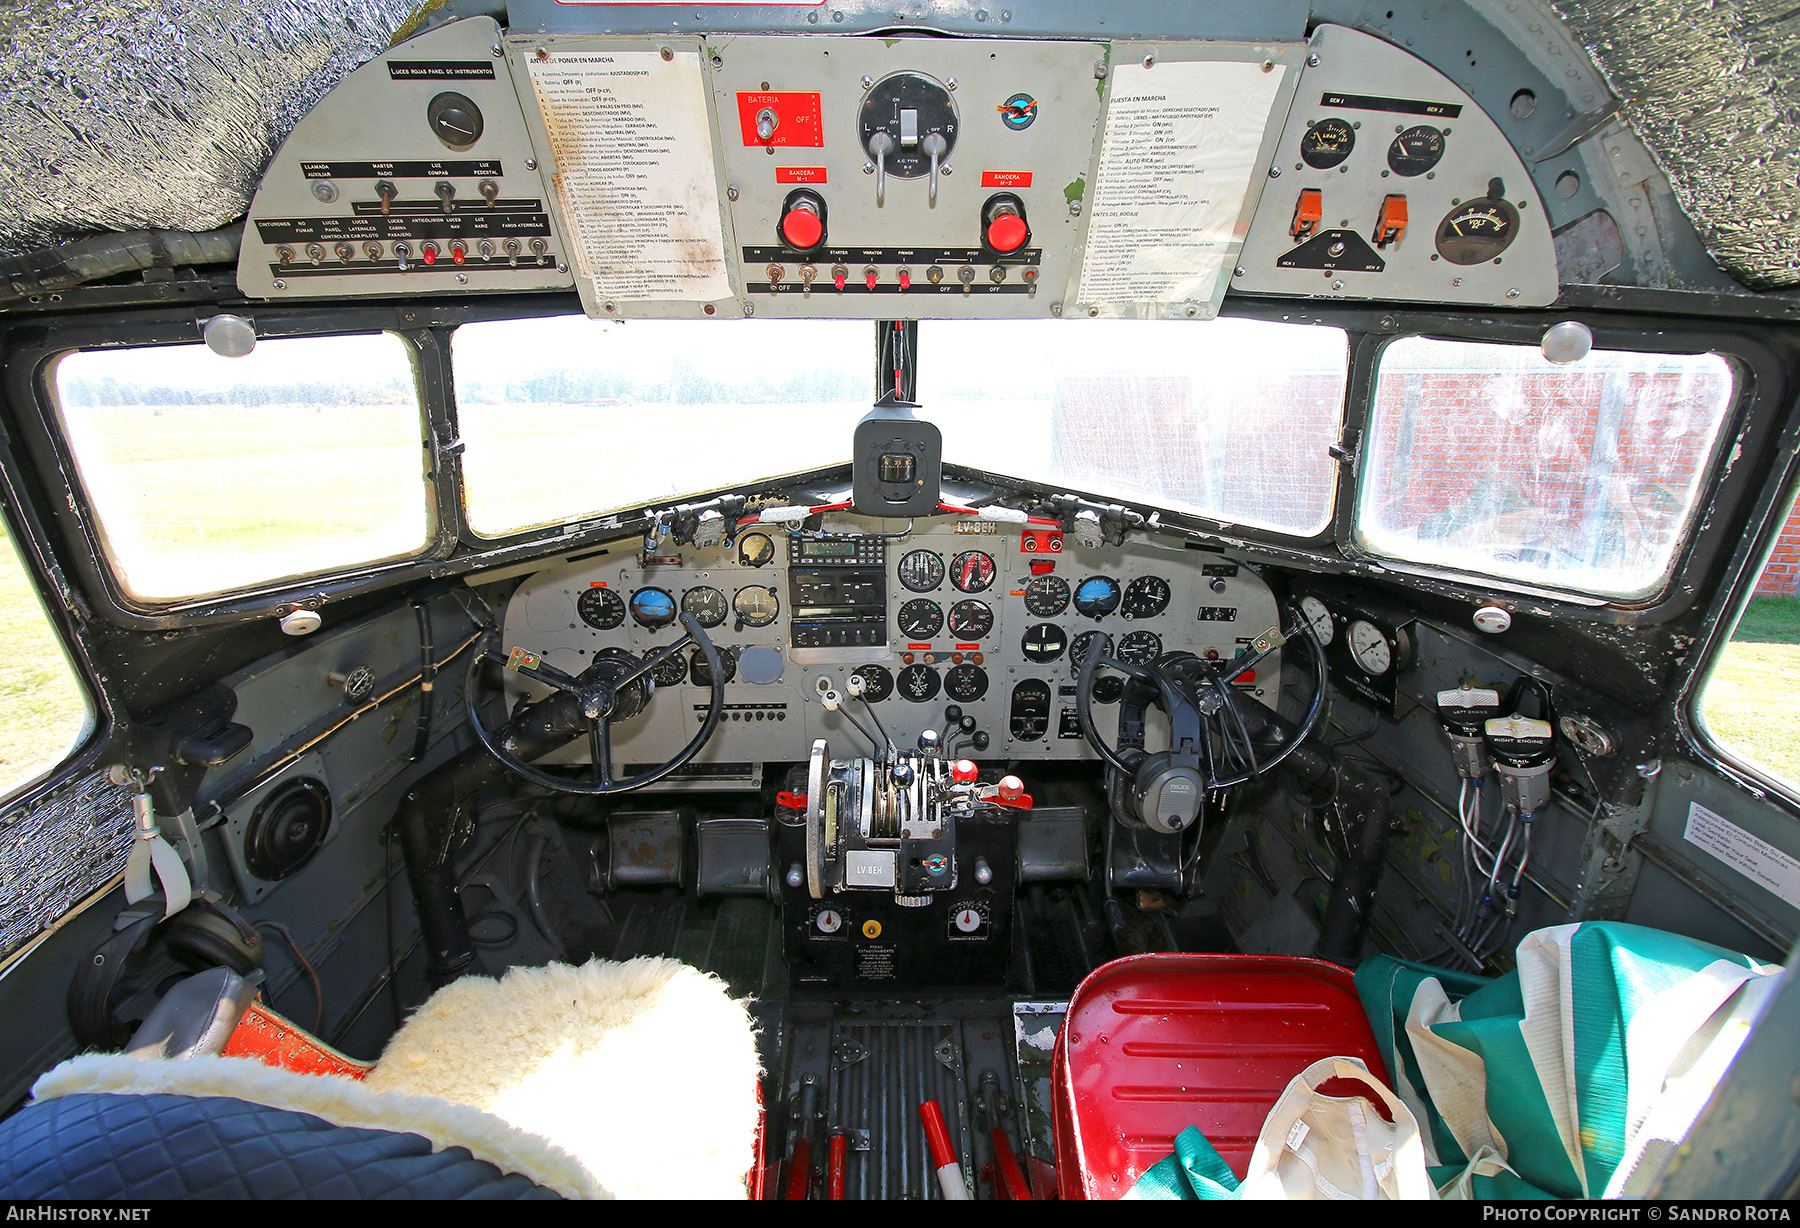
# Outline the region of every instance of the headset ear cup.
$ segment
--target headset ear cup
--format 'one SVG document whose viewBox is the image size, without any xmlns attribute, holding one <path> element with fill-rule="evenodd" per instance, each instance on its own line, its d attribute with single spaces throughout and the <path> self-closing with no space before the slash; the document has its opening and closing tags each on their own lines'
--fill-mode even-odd
<svg viewBox="0 0 1800 1228">
<path fill-rule="evenodd" d="M 166 923 L 165 940 L 173 956 L 186 966 L 200 970 L 212 967 L 226 967 L 241 975 L 247 975 L 262 965 L 264 952 L 260 934 L 236 912 L 225 905 L 196 900 Z"/>
<path fill-rule="evenodd" d="M 75 1038 L 83 1047 L 113 1050 L 121 1048 L 129 1039 L 131 1029 L 120 1025 L 113 1017 L 113 999 L 132 959 L 145 945 L 161 920 L 160 914 L 153 912 L 114 932 L 84 956 L 71 981 L 67 1004 L 70 1027 Z"/>
</svg>

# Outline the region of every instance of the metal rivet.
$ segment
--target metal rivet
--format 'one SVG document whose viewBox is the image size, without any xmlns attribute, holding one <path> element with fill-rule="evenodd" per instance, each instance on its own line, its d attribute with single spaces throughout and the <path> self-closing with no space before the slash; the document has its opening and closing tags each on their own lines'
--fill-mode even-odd
<svg viewBox="0 0 1800 1228">
<path fill-rule="evenodd" d="M 1309 54 L 1306 62 L 1309 67 L 1318 67 L 1320 63 L 1320 58 L 1316 52 Z M 1265 71 L 1268 69 L 1265 66 Z"/>
<path fill-rule="evenodd" d="M 278 291 L 286 289 L 286 282 L 281 279 L 277 279 L 272 282 L 273 289 Z M 54 295 L 52 300 L 55 301 Z"/>
<path fill-rule="evenodd" d="M 662 47 L 659 52 L 661 59 L 667 62 L 673 60 L 673 50 L 667 47 Z"/>
<path fill-rule="evenodd" d="M 707 315 L 711 315 L 715 313 L 715 308 L 713 304 L 709 303 L 703 306 L 703 312 Z M 611 310 L 610 304 L 607 310 Z"/>
<path fill-rule="evenodd" d="M 542 47 L 537 47 L 534 52 L 534 58 L 539 61 L 546 61 L 550 58 L 548 50 Z"/>
<path fill-rule="evenodd" d="M 739 189 L 735 186 L 728 186 L 727 193 L 728 200 L 734 202 L 739 199 Z"/>
<path fill-rule="evenodd" d="M 533 157 L 527 157 L 524 164 L 527 170 L 537 170 L 537 160 Z"/>
<path fill-rule="evenodd" d="M 501 44 L 496 43 L 491 45 L 490 50 L 490 54 L 495 58 L 501 58 L 503 51 Z"/>
</svg>

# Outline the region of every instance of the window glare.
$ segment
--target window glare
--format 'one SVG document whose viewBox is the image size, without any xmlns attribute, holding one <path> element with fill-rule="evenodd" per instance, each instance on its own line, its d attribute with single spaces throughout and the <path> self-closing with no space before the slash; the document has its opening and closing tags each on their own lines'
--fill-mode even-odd
<svg viewBox="0 0 1800 1228">
<path fill-rule="evenodd" d="M 872 405 L 874 338 L 872 326 L 860 321 L 592 321 L 581 316 L 472 323 L 456 330 L 453 349 L 459 431 L 464 443 L 464 502 L 470 527 L 483 536 L 496 536 L 741 483 L 849 462 L 853 425 Z"/>
<path fill-rule="evenodd" d="M 1649 596 L 1665 584 L 1694 515 L 1699 488 L 1733 397 L 1731 365 L 1719 355 L 1664 355 L 1595 350 L 1577 363 L 1551 365 L 1536 347 L 1412 338 L 1389 344 L 1380 362 L 1357 518 L 1357 538 L 1372 554 L 1619 598 Z"/>
<path fill-rule="evenodd" d="M 387 334 L 265 340 L 243 358 L 223 358 L 201 345 L 77 352 L 61 358 L 53 374 L 59 413 L 89 502 L 98 518 L 105 548 L 125 590 L 140 599 L 163 600 L 224 592 L 265 582 L 409 556 L 423 549 L 431 534 L 430 496 L 424 476 L 422 418 L 409 350 L 401 339 Z"/>
<path fill-rule="evenodd" d="M 947 461 L 1126 499 L 1141 500 L 1223 521 L 1311 537 L 1330 524 L 1338 467 L 1327 451 L 1339 439 L 1347 374 L 1347 336 L 1340 329 L 1235 319 L 1209 321 L 927 322 L 920 329 L 919 392 L 923 413 L 943 429 Z"/>
</svg>

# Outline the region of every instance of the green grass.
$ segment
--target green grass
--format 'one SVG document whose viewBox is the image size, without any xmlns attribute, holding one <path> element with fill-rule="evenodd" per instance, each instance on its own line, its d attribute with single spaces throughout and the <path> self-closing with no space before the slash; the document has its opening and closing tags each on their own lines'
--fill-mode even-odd
<svg viewBox="0 0 1800 1228">
<path fill-rule="evenodd" d="M 1790 782 L 1800 783 L 1800 598 L 1753 598 L 1731 642 L 1725 648 L 1701 698 L 1701 714 L 1713 736 L 1723 745 Z"/>
<path fill-rule="evenodd" d="M 53 767 L 71 749 L 86 720 L 86 708 L 79 686 L 44 616 L 32 586 L 9 540 L 0 532 L 0 796 Z"/>
</svg>

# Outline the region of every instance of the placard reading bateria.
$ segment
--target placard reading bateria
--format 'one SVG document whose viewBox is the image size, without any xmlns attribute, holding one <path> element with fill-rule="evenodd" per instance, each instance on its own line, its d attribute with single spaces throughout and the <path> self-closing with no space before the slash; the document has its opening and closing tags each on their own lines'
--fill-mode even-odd
<svg viewBox="0 0 1800 1228">
<path fill-rule="evenodd" d="M 703 73 L 698 53 L 598 50 L 552 50 L 526 60 L 556 164 L 555 183 L 567 222 L 578 282 L 590 291 L 589 313 L 605 317 L 605 304 L 678 300 L 704 302 L 730 297 Z"/>
<path fill-rule="evenodd" d="M 1182 304 L 1209 318 L 1217 313 L 1242 236 L 1238 224 L 1250 178 L 1258 169 L 1258 152 L 1287 68 L 1258 62 L 1161 62 L 1147 68 L 1135 61 L 1115 68 L 1079 289 L 1079 301 L 1103 315 L 1131 315 L 1148 306 Z"/>
</svg>

